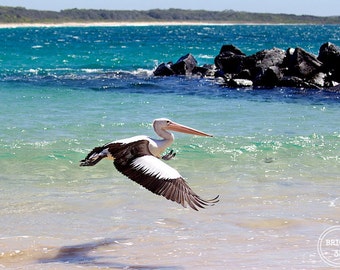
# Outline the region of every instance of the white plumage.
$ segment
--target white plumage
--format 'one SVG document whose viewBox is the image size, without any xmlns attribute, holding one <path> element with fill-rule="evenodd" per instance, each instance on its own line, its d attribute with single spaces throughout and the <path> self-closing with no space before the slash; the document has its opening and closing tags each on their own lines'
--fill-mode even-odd
<svg viewBox="0 0 340 270">
<path fill-rule="evenodd" d="M 132 164 L 137 170 L 141 170 L 146 174 L 155 177 L 159 178 L 161 180 L 171 180 L 176 179 L 181 177 L 181 176 L 178 171 L 169 166 L 163 162 L 159 159 L 154 157 L 154 156 L 147 155 L 135 159 L 132 163 Z"/>
</svg>

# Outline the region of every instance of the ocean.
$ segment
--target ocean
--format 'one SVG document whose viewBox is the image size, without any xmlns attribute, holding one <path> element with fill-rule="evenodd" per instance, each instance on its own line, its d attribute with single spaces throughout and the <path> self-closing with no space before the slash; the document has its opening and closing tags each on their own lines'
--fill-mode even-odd
<svg viewBox="0 0 340 270">
<path fill-rule="evenodd" d="M 331 42 L 340 47 L 340 27 L 335 25 L 159 25 L 155 26 L 21 27 L 0 29 L 0 169 L 0 268 L 13 269 L 326 269 L 340 264 L 339 246 L 328 246 L 319 240 L 325 230 L 334 227 L 332 239 L 339 239 L 340 213 L 340 165 L 339 94 L 314 90 L 283 88 L 255 90 L 227 88 L 208 78 L 192 77 L 154 77 L 151 72 L 162 62 L 174 61 L 188 53 L 192 53 L 200 65 L 212 64 L 222 45 L 233 44 L 249 55 L 264 49 L 300 47 L 316 55 L 322 43 Z M 195 192 L 205 199 L 221 196 L 217 204 L 198 211 L 186 208 L 151 193 L 115 170 L 110 160 L 104 160 L 93 167 L 80 167 L 79 162 L 92 148 L 114 140 L 140 135 L 156 136 L 152 128 L 152 119 L 164 117 L 214 135 L 214 137 L 199 137 L 177 133 L 175 143 L 171 147 L 177 154 L 168 164 L 178 170 Z"/>
</svg>

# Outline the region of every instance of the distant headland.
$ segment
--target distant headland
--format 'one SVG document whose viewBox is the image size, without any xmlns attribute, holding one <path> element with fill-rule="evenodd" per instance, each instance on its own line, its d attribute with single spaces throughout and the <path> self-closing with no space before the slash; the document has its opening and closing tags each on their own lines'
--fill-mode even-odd
<svg viewBox="0 0 340 270">
<path fill-rule="evenodd" d="M 58 11 L 45 11 L 28 9 L 21 7 L 14 7 L 0 6 L 0 24 L 45 24 L 96 23 L 108 24 L 121 23 L 145 23 L 145 25 L 166 23 L 199 24 L 213 23 L 216 24 L 340 24 L 340 16 L 332 16 L 324 17 L 308 15 L 281 14 L 244 12 L 231 10 L 218 11 L 196 10 L 170 9 L 154 9 L 145 11 L 139 10 L 107 10 L 85 9 L 69 9 Z"/>
</svg>

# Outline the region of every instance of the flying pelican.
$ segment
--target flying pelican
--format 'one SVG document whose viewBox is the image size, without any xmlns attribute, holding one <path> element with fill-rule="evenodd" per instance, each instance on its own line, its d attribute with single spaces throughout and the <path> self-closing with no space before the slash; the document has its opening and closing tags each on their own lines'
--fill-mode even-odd
<svg viewBox="0 0 340 270">
<path fill-rule="evenodd" d="M 168 160 L 176 155 L 172 151 L 166 155 L 160 156 L 174 141 L 174 135 L 167 130 L 170 130 L 195 135 L 213 137 L 211 135 L 177 123 L 165 118 L 160 118 L 153 121 L 153 126 L 155 133 L 163 139 L 153 139 L 147 136 L 137 136 L 125 139 L 114 141 L 99 147 L 94 148 L 84 159 L 80 161 L 80 166 L 92 166 L 98 163 L 101 159 L 106 158 L 114 160 L 113 163 L 117 170 L 132 180 L 136 182 L 155 194 L 163 196 L 167 199 L 178 203 L 185 207 L 188 205 L 197 212 L 198 208 L 205 208 L 205 206 L 212 205 L 218 202 L 218 196 L 210 200 L 205 200 L 199 197 L 188 185 L 179 172 L 161 161 L 160 158 Z"/>
</svg>

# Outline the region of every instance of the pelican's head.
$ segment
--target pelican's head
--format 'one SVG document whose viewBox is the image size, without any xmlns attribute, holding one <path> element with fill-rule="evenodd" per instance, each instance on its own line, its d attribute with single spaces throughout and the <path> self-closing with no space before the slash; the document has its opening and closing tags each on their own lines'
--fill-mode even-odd
<svg viewBox="0 0 340 270">
<path fill-rule="evenodd" d="M 213 136 L 204 132 L 185 126 L 177 123 L 165 118 L 158 118 L 153 121 L 153 126 L 155 131 L 163 129 L 164 130 L 169 130 L 184 133 L 201 136 L 213 137 Z"/>
</svg>

